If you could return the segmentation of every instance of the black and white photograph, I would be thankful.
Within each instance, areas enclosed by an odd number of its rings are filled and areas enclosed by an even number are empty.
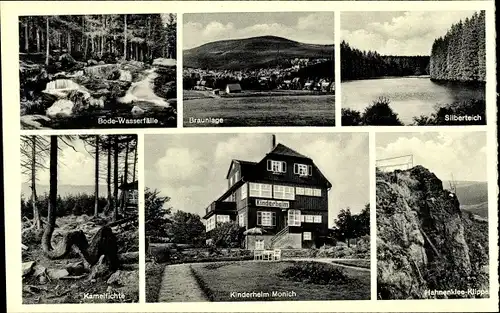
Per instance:
[[[333,126],[335,122],[334,43],[334,12],[243,12],[239,13],[204,13],[183,15],[183,91],[184,127],[251,126]]]
[[[341,66],[342,126],[380,125],[389,126],[414,125],[486,125],[486,108],[485,93],[486,69],[485,11],[391,11],[377,12],[341,12]]]
[[[22,304],[107,303],[139,302],[139,295],[138,168],[137,135],[101,135],[21,136],[21,202],[22,292]]]
[[[20,122],[22,129],[65,129],[177,127],[176,80],[176,14],[108,14],[106,15],[75,15],[19,16],[19,27]]]
[[[423,133],[377,133],[376,138],[376,212],[377,234],[377,299],[442,299],[489,298],[488,186],[487,177],[487,149],[485,132],[427,132]]]
[[[344,300],[370,300],[370,228],[368,135],[364,133],[280,133],[275,135],[266,133],[247,134],[205,134],[145,135],[145,231],[147,240],[146,259],[146,302],[196,302]]]

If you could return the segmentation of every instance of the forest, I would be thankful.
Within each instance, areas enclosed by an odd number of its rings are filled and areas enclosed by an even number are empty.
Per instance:
[[[341,50],[341,78],[343,81],[348,80],[352,80],[374,78],[388,76],[398,76],[429,75],[429,56],[384,56],[375,51],[362,51],[350,46],[346,41],[342,41],[340,46]]]
[[[485,23],[485,11],[480,11],[480,13],[474,13],[471,17],[452,25],[448,32],[442,37],[436,39],[433,44],[430,60],[430,77],[434,80],[468,82],[485,82],[486,76],[486,60]]]
[[[71,303],[94,302],[138,302],[138,244],[137,135],[81,135],[79,136],[21,136],[21,165],[22,175],[30,186],[30,194],[21,196],[23,295],[23,303]],[[82,166],[78,163],[72,164],[60,158],[66,148],[79,153],[84,160],[93,160],[93,193],[61,194],[58,187],[64,187],[59,182],[59,170],[63,167],[70,171],[80,171]],[[38,195],[37,189],[49,185],[49,194]],[[115,295],[102,299],[91,298],[95,294]]]
[[[152,127],[157,126],[173,125],[176,117],[175,65],[176,53],[176,14],[129,14],[127,15],[72,15],[50,16],[23,16],[19,18],[19,47],[20,69],[21,123],[24,128],[79,128],[98,127],[97,119],[123,116],[132,118],[152,115],[160,117],[159,125],[148,125]]]

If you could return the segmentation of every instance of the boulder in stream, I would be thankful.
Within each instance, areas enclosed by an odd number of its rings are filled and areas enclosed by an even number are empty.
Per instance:
[[[48,117],[53,118],[64,117],[68,117],[73,115],[73,111],[74,103],[70,100],[64,99],[60,99],[62,100],[57,100],[52,106],[47,109],[46,114]]]

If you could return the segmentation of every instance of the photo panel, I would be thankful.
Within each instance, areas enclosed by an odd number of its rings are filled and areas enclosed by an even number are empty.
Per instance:
[[[146,252],[146,302],[304,301],[319,300],[370,300],[370,223],[368,133],[261,133],[229,134],[214,134],[145,135],[145,231],[147,243]]]
[[[247,126],[335,126],[334,25],[334,12],[239,12],[237,13],[200,13],[183,15],[183,93],[184,127]]]
[[[176,14],[103,14],[99,15],[69,15],[19,16],[20,121],[22,129],[61,129],[177,127],[176,82]]]
[[[341,12],[341,58],[342,126],[463,125],[486,125],[486,102],[485,98],[486,66],[485,11],[399,11]]]
[[[487,141],[485,132],[427,132],[423,133],[376,133],[376,215],[377,237],[377,299],[444,299],[489,298],[489,265],[488,208]]]
[[[139,302],[139,267],[138,166],[137,135],[69,135],[65,136],[23,135],[21,139],[21,175],[23,179],[21,189],[22,304],[113,303]]]

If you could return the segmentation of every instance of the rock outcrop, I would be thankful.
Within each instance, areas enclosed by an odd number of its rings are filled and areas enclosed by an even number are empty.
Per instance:
[[[438,295],[427,292],[431,290],[461,290],[465,291],[481,289],[487,291],[488,282],[487,223],[475,220],[471,214],[461,211],[459,201],[453,193],[443,188],[442,182],[432,172],[420,165],[404,171],[397,170],[389,173],[377,172],[377,265],[378,299],[462,298],[478,297],[478,294],[453,295]]]

